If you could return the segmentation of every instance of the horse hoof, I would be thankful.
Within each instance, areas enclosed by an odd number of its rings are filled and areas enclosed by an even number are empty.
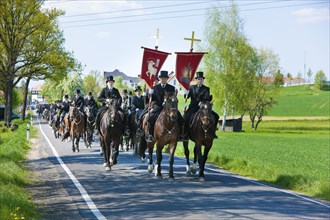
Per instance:
[[[148,172],[151,172],[149,173],[153,172],[154,168],[154,165],[148,165]]]
[[[169,182],[174,182],[174,177],[169,177]]]
[[[112,169],[108,166],[106,167],[105,168],[106,171],[110,171]]]
[[[115,159],[112,164],[115,165],[117,164],[117,159]]]
[[[143,158],[142,156],[141,159],[142,163],[145,163],[146,161],[145,157]]]
[[[191,173],[196,174],[197,170],[193,168],[191,169]]]
[[[158,179],[163,179],[161,174],[157,174],[156,177]]]
[[[203,177],[199,177],[199,182],[205,182],[205,178]]]
[[[191,175],[191,171],[190,170],[188,171],[187,169],[186,174],[187,175]]]
[[[107,163],[103,163],[103,167],[107,167]]]

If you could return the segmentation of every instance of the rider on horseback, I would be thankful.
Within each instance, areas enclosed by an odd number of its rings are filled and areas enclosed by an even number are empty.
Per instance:
[[[96,126],[97,130],[99,130],[100,124],[101,113],[107,110],[106,102],[107,104],[107,99],[111,99],[112,98],[117,100],[119,102],[117,103],[119,107],[118,110],[124,113],[122,109],[120,108],[122,101],[122,99],[118,90],[119,89],[114,88],[114,84],[115,80],[114,80],[113,76],[109,76],[106,81],[107,85],[105,88],[103,88],[98,98],[98,102],[102,102],[102,106],[99,110],[96,117]],[[125,123],[125,118],[124,121]]]
[[[60,114],[60,123],[61,125],[63,121],[66,114],[67,113],[69,112],[69,104],[68,97],[69,99],[68,95],[64,95],[64,99],[61,104],[60,107],[59,116]]]
[[[175,88],[175,87],[167,83],[168,77],[169,79],[168,72],[169,71],[161,71],[159,76],[160,80],[160,84],[157,85],[153,87],[154,88],[149,91],[152,96],[153,105],[150,114],[148,121],[149,134],[146,138],[147,143],[148,142],[153,142],[153,137],[154,125],[159,115],[163,109],[164,100],[165,92],[171,93],[174,94],[176,93]],[[178,121],[181,126],[183,121],[183,120],[182,116],[178,110]]]
[[[98,106],[92,94],[92,92],[89,92],[87,98],[85,100],[85,106],[90,108],[91,109],[94,116],[95,117],[96,117],[97,109],[98,111]]]
[[[210,90],[208,86],[203,85],[205,77],[203,76],[203,72],[196,72],[196,76],[195,78],[198,84],[194,85],[190,85],[189,90],[185,93],[184,97],[187,99],[191,98],[191,101],[189,106],[187,110],[184,115],[184,124],[183,133],[184,139],[187,139],[188,133],[188,128],[190,120],[190,119],[194,113],[196,113],[199,109],[199,102],[203,100],[206,101],[211,101],[212,99],[212,95],[210,95]],[[212,110],[212,114],[215,120],[215,121],[216,126],[219,119],[219,118],[218,114]],[[217,138],[216,134],[214,134],[216,139]]]

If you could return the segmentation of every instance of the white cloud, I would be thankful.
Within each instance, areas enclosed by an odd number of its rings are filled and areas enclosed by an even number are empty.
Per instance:
[[[106,39],[110,37],[110,33],[105,31],[100,31],[102,32],[98,32],[95,34],[97,38],[102,39]]]
[[[303,8],[305,9],[300,9],[293,12],[293,15],[295,15],[299,23],[312,23],[324,21],[329,21],[329,8]]]

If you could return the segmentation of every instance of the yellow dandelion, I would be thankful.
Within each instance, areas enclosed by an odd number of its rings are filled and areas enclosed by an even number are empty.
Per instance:
[[[19,217],[15,217],[15,220],[19,220]]]
[[[17,207],[16,209],[17,211],[20,210],[20,207]]]
[[[23,217],[22,215],[21,219],[25,219],[24,215]]]

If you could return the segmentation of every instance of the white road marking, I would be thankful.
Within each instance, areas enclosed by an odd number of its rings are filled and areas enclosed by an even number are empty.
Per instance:
[[[47,141],[51,149],[57,160],[65,171],[76,187],[79,191],[82,197],[85,201],[87,205],[94,215],[98,220],[106,220],[106,217],[102,215],[102,214],[98,209],[92,200],[87,192],[84,188],[72,173],[62,160],[55,148],[50,141],[44,132],[41,126],[39,119],[38,120],[39,126],[42,134]]]

